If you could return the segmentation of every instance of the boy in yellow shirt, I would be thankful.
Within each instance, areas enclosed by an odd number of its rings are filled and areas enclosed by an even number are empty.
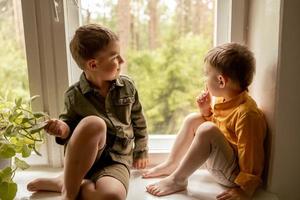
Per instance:
[[[187,189],[188,177],[203,164],[213,176],[217,182],[231,188],[215,197],[220,200],[231,199],[250,199],[258,186],[262,183],[261,176],[264,165],[264,149],[263,145],[266,132],[266,122],[263,114],[258,108],[255,102],[248,94],[248,87],[252,81],[255,70],[255,60],[252,53],[246,47],[236,43],[228,43],[216,47],[209,51],[204,60],[205,64],[204,68],[207,81],[207,90],[197,97],[197,103],[200,112],[188,115],[184,121],[167,160],[159,165],[147,171],[143,176],[145,178],[157,177],[165,175],[168,176],[157,183],[147,186],[147,191],[156,196],[161,196],[170,194]],[[217,97],[215,104],[211,108],[211,96]]]

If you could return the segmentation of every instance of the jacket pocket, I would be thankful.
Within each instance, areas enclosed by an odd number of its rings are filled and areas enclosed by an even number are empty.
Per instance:
[[[120,106],[126,105],[133,104],[135,100],[133,96],[129,96],[127,97],[123,97],[115,100],[114,103],[115,105]]]

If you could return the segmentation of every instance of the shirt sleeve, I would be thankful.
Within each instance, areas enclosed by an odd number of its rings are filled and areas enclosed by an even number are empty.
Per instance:
[[[66,94],[65,93],[64,111],[59,115],[59,119],[63,121],[69,126],[70,132],[67,138],[63,139],[59,137],[55,137],[56,143],[63,145],[67,143],[71,136],[79,121],[75,111],[71,108],[73,108],[71,104],[70,97]]]
[[[261,176],[263,170],[264,164],[264,145],[263,145],[266,132],[266,123],[263,115],[255,112],[251,112],[246,114],[240,118],[237,122],[236,127],[236,132],[238,140],[237,142],[237,146],[239,162],[240,172],[236,178],[234,182],[242,188],[245,192],[249,194],[253,194],[257,187],[262,183]]]
[[[148,138],[146,122],[143,112],[142,106],[139,100],[138,92],[136,90],[135,95],[135,101],[132,107],[131,113],[131,117],[132,121],[134,134],[135,138],[135,144],[133,154],[133,159],[147,158],[148,156]]]

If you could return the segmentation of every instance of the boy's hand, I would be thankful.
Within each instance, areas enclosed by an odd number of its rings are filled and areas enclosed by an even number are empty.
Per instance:
[[[70,130],[68,125],[64,122],[60,120],[56,119],[51,119],[46,122],[47,124],[44,128],[47,133],[54,136],[59,137],[64,139],[68,137],[69,133]]]
[[[211,96],[208,90],[207,90],[203,92],[196,98],[197,104],[201,114],[204,116],[210,116],[211,114]]]
[[[246,194],[241,188],[231,188],[233,189],[226,190],[226,191],[222,193],[217,196],[216,197],[217,200],[249,200],[252,198]]]
[[[142,169],[146,168],[147,164],[148,166],[149,160],[148,158],[143,158],[141,159],[136,159],[133,163],[133,167],[137,169]]]

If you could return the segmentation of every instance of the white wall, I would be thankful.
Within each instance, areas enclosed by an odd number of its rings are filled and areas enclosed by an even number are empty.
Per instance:
[[[300,17],[300,1],[294,0],[249,0],[248,32],[247,43],[254,52],[257,59],[257,70],[255,79],[251,91],[258,103],[265,113],[269,124],[270,132],[271,151],[268,171],[267,190],[277,194],[280,199],[300,199],[300,194],[299,190],[300,182],[300,158],[299,154],[300,150],[300,86],[300,78],[297,77],[300,75],[300,25],[299,21]]]

